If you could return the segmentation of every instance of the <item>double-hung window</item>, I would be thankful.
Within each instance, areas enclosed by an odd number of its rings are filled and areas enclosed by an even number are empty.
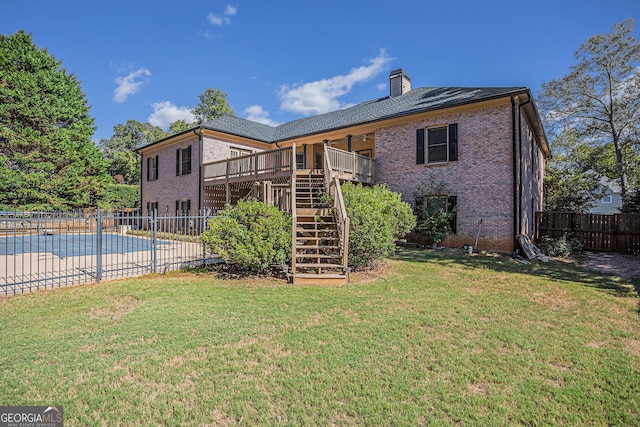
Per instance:
[[[147,158],[147,181],[153,181],[158,179],[158,162],[159,158],[156,154],[156,156]]]
[[[422,129],[417,129],[416,136],[416,164],[425,164],[444,163],[458,160],[458,124],[448,124],[450,125],[439,126]]]
[[[176,214],[179,216],[186,216],[190,213],[191,207],[191,200],[176,200],[175,209],[176,207]]]
[[[176,150],[176,176],[185,175],[191,173],[191,160],[192,150],[190,146],[184,148]]]
[[[148,215],[152,215],[155,210],[157,213],[158,207],[158,203],[157,201],[155,202],[147,202],[147,211]]]

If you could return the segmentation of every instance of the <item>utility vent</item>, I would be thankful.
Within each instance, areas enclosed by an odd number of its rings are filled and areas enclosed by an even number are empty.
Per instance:
[[[390,81],[390,97],[394,97],[402,95],[410,91],[411,89],[411,80],[408,74],[402,69],[398,69],[391,72],[389,77]]]

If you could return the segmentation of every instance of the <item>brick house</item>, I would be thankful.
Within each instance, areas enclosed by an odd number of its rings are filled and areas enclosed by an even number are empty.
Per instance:
[[[215,210],[250,194],[273,203],[294,214],[294,220],[302,221],[320,213],[313,204],[304,205],[300,198],[313,198],[314,191],[330,191],[336,204],[341,203],[340,184],[346,180],[386,184],[391,190],[401,193],[404,200],[415,206],[414,193],[419,185],[431,180],[445,185],[448,194],[433,195],[446,200],[445,206],[456,207],[455,230],[443,243],[448,246],[472,245],[479,235],[479,249],[509,252],[516,248],[515,235],[522,234],[532,236],[535,212],[542,209],[542,189],[545,159],[550,156],[547,140],[530,90],[524,87],[471,88],[453,87],[423,87],[412,90],[410,76],[400,68],[390,73],[390,95],[345,109],[289,122],[273,127],[232,116],[224,116],[138,149],[142,157],[142,209],[171,213],[205,209]],[[300,256],[298,265],[328,265],[319,256],[312,262]],[[340,234],[347,218],[333,219]],[[310,239],[301,243],[309,245],[320,236],[304,232]],[[345,247],[333,255],[343,254],[341,267],[346,267]],[[296,237],[294,229],[293,243],[300,243],[301,233]]]

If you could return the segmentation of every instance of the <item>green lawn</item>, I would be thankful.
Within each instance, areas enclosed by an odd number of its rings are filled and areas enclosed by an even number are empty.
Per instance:
[[[212,276],[182,273],[83,286],[0,299],[2,319],[0,405],[64,405],[66,425],[396,425],[640,425],[640,325],[638,297],[631,283],[556,264],[523,265],[499,256],[466,256],[428,250],[403,250],[376,275],[355,277],[350,285],[339,287],[296,287],[274,280],[223,281]]]

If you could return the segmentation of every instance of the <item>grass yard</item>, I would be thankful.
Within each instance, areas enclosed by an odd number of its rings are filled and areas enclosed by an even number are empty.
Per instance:
[[[42,292],[0,300],[2,327],[0,402],[4,405],[63,405],[66,425],[411,425],[451,424],[480,425],[640,425],[640,325],[638,296],[632,283],[557,264],[521,265],[508,258],[493,256],[463,256],[455,253],[404,249],[375,277],[359,276],[352,284],[340,287],[295,287],[276,280],[223,281],[206,275],[181,273]]]

